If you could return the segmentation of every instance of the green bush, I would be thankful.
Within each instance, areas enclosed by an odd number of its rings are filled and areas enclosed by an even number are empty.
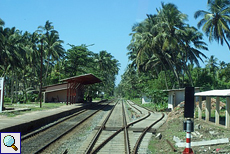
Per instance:
[[[37,101],[38,97],[38,94],[29,94],[27,95],[28,99],[29,102],[33,102]]]
[[[8,97],[4,97],[4,104],[11,104],[11,99]]]
[[[167,109],[168,107],[168,101],[166,101],[164,100],[163,102],[159,103],[153,103],[143,104],[141,103],[141,99],[139,98],[133,98],[135,99],[131,99],[131,101],[143,107],[145,107],[151,110],[158,111],[163,111]]]
[[[4,102],[11,102],[11,99],[8,97],[4,97]]]

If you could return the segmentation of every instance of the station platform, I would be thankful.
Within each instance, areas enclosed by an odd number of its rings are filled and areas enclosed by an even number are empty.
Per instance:
[[[21,135],[28,133],[37,129],[48,124],[58,120],[59,119],[72,114],[76,112],[86,108],[92,105],[94,103],[76,103],[78,104],[66,105],[62,106],[58,108],[46,110],[38,111],[31,112],[16,116],[17,117],[0,117],[0,132],[21,132]]]

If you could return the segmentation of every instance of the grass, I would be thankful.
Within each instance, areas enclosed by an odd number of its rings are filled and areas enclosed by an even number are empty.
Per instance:
[[[8,117],[12,117],[26,113],[30,112],[37,111],[47,110],[60,107],[61,106],[66,105],[62,103],[42,103],[42,108],[40,108],[40,104],[38,103],[34,103],[18,104],[14,104],[6,103],[3,105],[7,108],[29,108],[32,110],[28,111],[20,111],[14,112],[4,113],[0,113],[0,115],[3,115]]]
[[[226,110],[224,109],[220,110],[219,113],[220,117],[221,117],[225,118],[226,112]],[[215,118],[215,110],[211,110],[211,118]],[[196,108],[195,111],[195,117],[198,118],[198,108]],[[202,117],[205,117],[205,110],[202,110]]]
[[[156,104],[154,103],[143,104],[141,103],[141,99],[139,98],[134,98],[136,99],[132,99],[131,101],[143,107],[149,108],[150,110],[159,111],[163,111],[168,108],[168,103],[167,102],[163,103]]]

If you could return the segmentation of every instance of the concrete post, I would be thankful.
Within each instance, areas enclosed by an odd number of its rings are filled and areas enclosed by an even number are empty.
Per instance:
[[[208,122],[211,116],[211,97],[206,97],[206,111],[205,120]]]
[[[198,113],[198,119],[202,119],[202,97],[200,95],[199,100]]]
[[[46,93],[47,92],[43,92],[43,101],[45,104]]]
[[[173,108],[177,107],[176,106],[176,95],[174,91],[173,93]]]
[[[194,95],[194,120],[196,118],[195,114],[195,110],[197,105],[196,104],[196,97]]]
[[[218,125],[219,125],[219,108],[220,100],[218,96],[216,99],[216,104],[215,117],[215,124]]]
[[[228,128],[230,127],[230,97],[227,97],[226,108],[226,118],[225,127]]]

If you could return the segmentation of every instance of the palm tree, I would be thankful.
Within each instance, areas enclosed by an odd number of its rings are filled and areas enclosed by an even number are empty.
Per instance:
[[[48,34],[53,32],[58,33],[56,32],[58,31],[54,30],[54,26],[52,26],[52,21],[51,23],[48,19],[45,24],[45,26],[39,26],[37,31],[41,33],[45,32],[45,35],[49,35]]]
[[[129,58],[132,62],[131,65],[136,66],[139,71],[146,71],[150,69],[154,69],[153,73],[159,74],[158,72],[164,70],[165,74],[169,70],[173,73],[178,83],[179,87],[183,87],[183,83],[184,79],[180,79],[184,77],[183,70],[188,75],[192,84],[192,79],[187,66],[189,62],[192,64],[194,63],[199,66],[199,60],[206,56],[199,50],[207,50],[206,44],[202,40],[202,34],[197,31],[194,27],[190,27],[184,23],[187,19],[187,15],[180,12],[175,5],[170,3],[166,4],[162,3],[162,8],[157,10],[157,15],[147,15],[148,18],[139,24],[135,24],[130,35],[132,35],[132,39],[131,42],[127,48],[131,52],[128,52]],[[166,84],[167,82],[165,78]]]
[[[16,33],[18,33],[15,29],[15,27],[11,28],[6,28],[0,27],[0,56],[1,54],[0,61],[0,68],[3,71],[1,76],[5,76],[10,67],[22,67],[22,63],[21,58],[24,54],[22,53],[24,52],[20,46],[18,45],[20,41],[20,36]]]
[[[4,22],[0,17],[0,26],[4,26],[5,23]]]
[[[108,94],[108,95],[112,95],[114,87],[115,87],[115,75],[119,74],[118,73],[120,64],[119,64],[118,60],[114,59],[114,58],[111,54],[104,50],[102,51],[101,51],[97,54],[95,54],[94,59],[95,64],[96,62],[97,69],[99,74],[98,75],[102,78],[103,82],[103,86],[102,90]]]
[[[46,79],[47,79],[50,66],[54,66],[52,64],[56,62],[61,58],[64,56],[65,51],[62,45],[63,41],[59,39],[59,35],[57,31],[56,31],[52,25],[52,22],[46,21],[46,23],[44,27],[43,26],[39,26],[38,28],[38,32],[43,33],[41,32],[46,32],[41,36],[43,39],[43,47],[45,58],[46,66],[45,77],[46,85],[47,83]]]
[[[98,69],[102,71],[102,72],[106,72],[111,68],[110,64],[112,63],[109,63],[111,58],[112,58],[112,56],[109,52],[108,54],[105,50],[101,51],[100,50],[99,54],[95,54],[95,58],[94,60],[97,64],[98,62]]]
[[[179,71],[180,67],[176,62],[179,49],[179,40],[178,35],[185,25],[184,22],[187,18],[187,16],[179,11],[175,5],[170,3],[166,4],[162,3],[162,9],[157,10],[159,14],[155,15],[148,15],[148,18],[143,22],[133,27],[132,39],[128,49],[135,53],[136,57],[136,63],[138,68],[142,65],[144,61],[149,59],[151,57],[153,61],[154,59],[156,66],[159,62],[163,66],[164,70],[170,69],[174,74],[177,80],[179,85],[180,85]],[[154,54],[155,56],[149,56]]]
[[[230,37],[230,30],[229,26],[230,20],[230,1],[228,0],[208,0],[208,5],[207,3],[208,9],[208,11],[200,10],[196,11],[194,15],[195,19],[196,19],[201,16],[202,18],[198,23],[197,25],[199,29],[202,25],[203,26],[202,29],[203,31],[209,39],[210,43],[214,38],[218,43],[220,42],[222,46],[224,41],[227,45],[230,50],[230,45],[227,39],[229,39]]]
[[[215,77],[217,69],[218,69],[218,68],[217,64],[218,65],[217,61],[219,60],[213,56],[215,55],[211,55],[211,56],[207,62],[206,60],[207,64],[206,66],[208,69],[210,74],[214,77]]]
[[[219,68],[220,70],[226,68],[226,67],[227,63],[226,65],[225,61],[219,61]]]
[[[193,83],[189,68],[188,67],[188,63],[189,61],[192,66],[194,63],[199,67],[200,67],[199,60],[203,62],[203,61],[202,57],[207,58],[200,50],[199,52],[200,48],[202,50],[208,50],[207,45],[206,43],[202,41],[203,37],[203,34],[199,32],[198,31],[195,27],[192,27],[186,26],[182,32],[181,39],[181,54],[182,58],[181,59],[181,63],[183,67],[183,72],[186,72],[187,76],[188,75],[190,82],[190,83],[193,87]],[[183,77],[184,79],[184,74]]]

